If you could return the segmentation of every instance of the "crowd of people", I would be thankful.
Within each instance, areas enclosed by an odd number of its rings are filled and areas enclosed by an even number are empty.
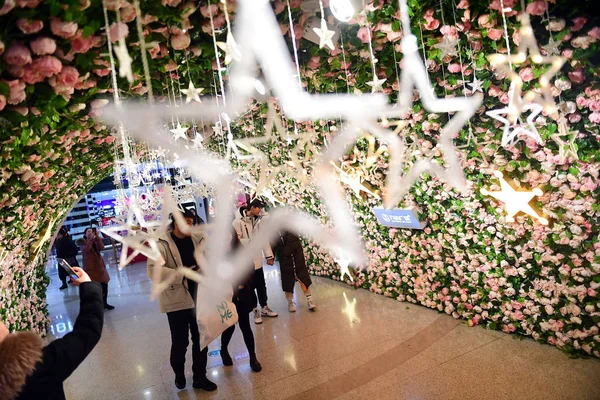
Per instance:
[[[10,333],[0,321],[0,399],[64,399],[63,383],[92,350],[100,339],[103,323],[104,310],[115,309],[107,302],[109,275],[102,254],[104,247],[101,236],[94,227],[87,228],[82,238],[74,242],[67,229],[62,226],[55,242],[57,258],[64,259],[72,268],[72,284],[80,288],[80,311],[72,332],[44,347],[39,337],[33,332]],[[171,336],[170,363],[175,376],[174,383],[178,389],[186,388],[185,361],[190,335],[192,343],[193,388],[208,391],[215,391],[218,386],[207,378],[208,345],[201,348],[196,309],[198,287],[196,282],[177,272],[177,268],[187,268],[202,273],[194,254],[205,239],[205,233],[191,233],[173,219],[169,230],[157,241],[163,262],[147,261],[147,273],[150,279],[167,274],[171,277],[170,284],[158,297],[159,312],[166,313]],[[291,232],[283,230],[271,245],[264,246],[262,253],[252,260],[252,265],[240,266],[249,272],[240,283],[232,286],[232,300],[238,315],[237,321],[248,351],[251,370],[259,373],[263,368],[257,358],[255,340],[250,321],[251,313],[256,324],[263,323],[262,317],[274,318],[279,315],[269,307],[263,264],[273,265],[278,254],[282,288],[288,303],[288,312],[296,312],[293,296],[295,283],[299,281],[307,300],[308,310],[316,310],[310,289],[312,282],[308,272],[300,238]],[[250,243],[260,230],[265,204],[257,198],[238,209],[231,230],[231,248],[235,250]],[[221,333],[221,358],[225,366],[233,366],[233,359],[227,349],[235,330],[235,325],[231,325]],[[194,212],[187,210],[182,214],[186,225],[191,226],[204,222]],[[68,271],[59,267],[60,290],[67,288]],[[77,257],[81,250],[83,268],[79,268]],[[160,275],[154,272],[160,267]]]

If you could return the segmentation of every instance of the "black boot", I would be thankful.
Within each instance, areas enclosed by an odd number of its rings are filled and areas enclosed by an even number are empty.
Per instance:
[[[181,390],[185,388],[186,384],[186,379],[184,374],[176,374],[175,381],[175,386],[179,389]]]
[[[256,356],[252,356],[251,358],[250,356],[250,365],[253,372],[259,372],[262,370],[262,366],[261,365],[257,359]]]
[[[231,366],[233,365],[233,361],[230,355],[227,350],[228,349],[221,349],[221,352],[220,352],[223,363],[226,366]]]
[[[67,282],[62,282],[64,283],[60,286],[59,290],[63,290],[68,288],[67,284],[65,283]]]
[[[205,391],[211,392],[217,390],[217,385],[205,377],[203,377],[197,380],[194,380],[193,384],[193,388],[196,389],[201,389]]]

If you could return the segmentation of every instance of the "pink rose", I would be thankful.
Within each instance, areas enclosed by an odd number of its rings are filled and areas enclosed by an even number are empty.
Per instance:
[[[183,50],[189,47],[191,41],[190,37],[187,33],[183,33],[178,35],[173,35],[170,40],[171,46],[176,50]]]
[[[461,71],[461,67],[460,64],[456,63],[451,63],[448,67],[448,71],[452,73],[458,73]]]
[[[7,101],[6,103],[6,99],[5,96],[1,95],[0,96],[0,111],[1,111],[5,108]]]
[[[580,30],[584,26],[587,21],[587,17],[577,17],[579,18],[574,18],[572,21],[574,25],[571,27],[571,31],[575,32]]]
[[[593,113],[589,115],[589,119],[592,123],[596,124],[600,124],[600,113],[596,112]]]
[[[29,84],[40,82],[44,79],[52,76],[61,71],[62,67],[62,63],[54,56],[43,56],[33,60],[32,64],[26,67],[24,75],[23,80]]]
[[[561,52],[562,56],[568,59],[571,59],[573,55],[573,50],[569,49],[566,49]]]
[[[164,6],[176,7],[177,6],[181,3],[181,0],[161,0],[161,4]]]
[[[33,52],[38,55],[44,55],[53,54],[56,50],[56,43],[53,39],[46,37],[41,36],[37,38],[31,42],[30,41],[30,46]]]
[[[532,68],[524,68],[519,71],[519,74],[521,78],[524,82],[528,82],[534,79],[534,74]]]
[[[582,117],[580,113],[572,113],[574,114],[570,114],[568,118],[570,123],[577,123],[581,121]]]
[[[362,43],[368,43],[369,41],[369,34],[368,27],[362,27],[358,30],[357,35],[357,36]]]
[[[110,25],[109,30],[109,35],[112,43],[114,43],[121,39],[126,39],[129,33],[129,29],[127,25],[123,23],[119,23],[115,22]]]
[[[478,22],[479,26],[483,28],[490,29],[496,26],[496,21],[495,19],[491,19],[489,14],[484,14],[480,16],[479,15]]]
[[[600,40],[600,27],[594,27],[593,29],[588,32],[588,35],[593,38],[599,40]]]
[[[3,56],[7,64],[17,66],[23,66],[32,62],[31,53],[28,48],[19,42],[13,42],[9,48],[6,51]]]
[[[587,107],[589,100],[587,99],[583,96],[580,95],[576,97],[576,104],[580,107]]]
[[[503,30],[501,29],[489,29],[488,32],[488,37],[492,40],[496,41],[500,39],[501,38],[503,34]]]
[[[582,68],[578,68],[573,71],[569,71],[568,74],[569,78],[573,83],[578,84],[582,83],[585,79]]]
[[[5,0],[2,8],[0,8],[0,16],[3,15],[5,15],[12,10],[15,6],[15,1],[13,0]]]
[[[26,95],[25,90],[26,86],[25,83],[18,79],[9,81],[3,80],[3,82],[7,84],[10,88],[10,92],[8,100],[7,99],[8,104],[15,105],[20,103],[26,99]]]
[[[95,74],[101,77],[107,76],[111,72],[110,68],[110,64],[109,62],[102,59],[98,59],[94,61],[94,65],[96,66],[105,67],[103,68],[97,68],[92,70]]]
[[[434,12],[433,8],[427,10],[424,16],[424,18],[426,22],[423,26],[426,30],[434,30],[438,28],[440,23],[441,22],[433,17]]]
[[[475,51],[480,51],[482,48],[482,42],[478,41],[471,41],[470,44],[474,52]]]
[[[459,4],[455,7],[458,9],[468,9],[469,7],[469,1],[467,0],[460,0]]]
[[[80,29],[75,37],[75,38],[71,40],[71,46],[74,53],[85,53],[91,49],[94,45],[94,37],[90,36],[86,38],[83,38],[83,33]]]
[[[285,9],[285,4],[280,0],[276,0],[273,5],[274,11],[276,15],[277,15],[284,11]]]
[[[119,9],[124,3],[124,1],[122,0],[105,0],[104,3],[107,9],[113,11],[115,11]]]
[[[69,39],[75,36],[77,32],[78,27],[77,23],[71,22],[64,22],[56,18],[52,18],[50,26],[52,33],[60,37],[65,39]]]
[[[531,15],[535,15],[538,16],[543,15],[546,11],[547,6],[546,1],[542,0],[537,0],[533,2],[528,4],[526,8],[526,12]]]
[[[209,6],[202,6],[200,7],[200,11],[203,17],[205,18],[209,18],[212,13],[213,18],[218,13],[218,9],[217,5],[213,4]]]
[[[313,55],[307,64],[307,66],[311,69],[315,69],[319,68],[320,64],[320,59],[318,56],[314,56]]]
[[[169,60],[169,61],[165,66],[165,71],[168,72],[174,71],[177,69],[177,65],[173,60]]]
[[[127,23],[132,22],[136,17],[136,13],[135,9],[133,5],[127,2],[124,2],[120,10],[121,20],[122,22]]]
[[[445,25],[440,28],[440,32],[441,32],[443,36],[446,36],[451,39],[458,39],[458,37],[457,30],[455,26]]]
[[[179,7],[183,10],[181,15],[183,19],[187,19],[195,12],[197,8],[195,2],[191,1],[188,1],[187,3],[182,6],[184,7]]]
[[[16,24],[20,31],[26,34],[31,34],[36,33],[43,29],[44,25],[43,21],[39,20],[31,20],[23,18],[20,18]]]
[[[17,0],[17,6],[21,8],[35,8],[43,1],[41,0]]]

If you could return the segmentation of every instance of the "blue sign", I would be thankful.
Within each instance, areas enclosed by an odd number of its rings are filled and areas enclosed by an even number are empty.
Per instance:
[[[424,225],[419,221],[414,209],[394,209],[390,210],[382,208],[374,208],[373,211],[378,219],[380,224],[387,227],[396,228],[419,229],[423,229]]]

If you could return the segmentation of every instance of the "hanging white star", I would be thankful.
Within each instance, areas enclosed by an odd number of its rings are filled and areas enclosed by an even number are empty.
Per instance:
[[[233,60],[240,61],[242,56],[238,46],[234,38],[232,33],[229,31],[226,38],[226,42],[218,42],[216,43],[219,48],[225,52],[225,62],[224,60],[225,65],[230,64]]]
[[[516,121],[519,115],[526,105],[535,102],[541,104],[548,115],[556,116],[557,112],[557,108],[552,94],[550,80],[560,70],[565,61],[562,57],[556,56],[541,56],[530,22],[528,14],[521,14],[520,41],[516,54],[509,55],[503,54],[493,54],[488,56],[489,63],[501,72],[505,73],[510,80],[513,88],[510,101],[511,107],[507,118],[513,122]],[[522,92],[523,80],[518,73],[512,70],[511,64],[523,64],[527,59],[527,51],[531,55],[531,59],[535,65],[546,64],[550,65],[546,72],[539,77],[540,89],[542,96],[534,91],[529,91],[524,94]]]
[[[373,79],[370,81],[366,82],[367,85],[371,87],[371,93],[383,92],[383,83],[385,83],[387,79],[379,79],[374,73]]]
[[[550,36],[548,44],[542,47],[546,52],[547,54],[552,55],[559,55],[560,53],[559,45],[560,43],[554,40],[552,36]]]
[[[548,225],[548,220],[537,213],[528,203],[536,196],[542,196],[543,192],[538,188],[536,188],[531,191],[516,191],[503,177],[503,173],[495,170],[494,175],[500,179],[501,191],[490,192],[486,189],[483,188],[480,190],[482,194],[491,196],[503,202],[507,212],[506,221],[509,222],[514,222],[514,217],[517,213],[522,212],[537,220],[543,225]]]
[[[442,40],[438,43],[432,46],[441,50],[441,57],[444,58],[447,56],[458,56],[457,46],[459,42],[458,38],[456,39],[451,39],[447,36],[444,36]]]
[[[332,40],[335,34],[335,31],[329,30],[326,22],[324,18],[321,18],[321,23],[320,28],[313,28],[313,31],[316,33],[320,40],[319,47],[322,48],[326,46],[333,50],[335,49],[335,47]]]
[[[335,262],[340,266],[340,280],[342,281],[344,280],[344,276],[347,275],[353,283],[354,279],[350,273],[349,266],[351,262],[351,259],[347,258],[343,252],[340,252],[339,257],[340,258],[335,258]]]
[[[575,160],[579,160],[577,149],[575,142],[579,132],[577,131],[569,131],[566,121],[566,117],[562,116],[559,119],[558,127],[558,131],[549,137],[557,144],[559,148],[559,152],[560,162],[563,163],[567,160],[570,155]],[[566,136],[567,140],[563,140]]]
[[[203,139],[202,135],[197,132],[196,131],[196,135],[192,141],[192,144],[194,148],[198,149],[203,147]]]
[[[473,82],[467,84],[471,87],[471,92],[473,93],[478,92],[482,92],[483,94],[483,87],[482,85],[484,81],[479,80],[474,74],[473,81]]]
[[[187,89],[182,89],[181,92],[186,95],[186,104],[190,103],[191,101],[195,101],[199,103],[201,103],[200,95],[205,90],[202,88],[195,88],[192,82],[190,81]]]
[[[186,140],[188,139],[187,134],[188,127],[182,127],[179,121],[178,120],[176,127],[177,128],[170,129],[170,132],[173,133],[173,137],[176,142],[179,138],[181,138]]]
[[[357,316],[356,309],[357,300],[354,297],[352,302],[349,301],[347,296],[345,292],[344,291],[343,295],[345,302],[345,307],[341,309],[343,313],[346,314],[349,320],[350,324],[357,323],[355,322],[360,322],[360,320]]]
[[[542,106],[535,104],[529,104],[524,106],[522,111],[529,111],[531,112],[527,119],[527,129],[523,124],[520,118],[512,124],[509,119],[501,116],[504,115],[508,115],[511,109],[510,105],[501,109],[489,110],[486,114],[504,124],[501,145],[505,147],[514,145],[522,135],[528,136],[534,139],[538,144],[542,144],[543,141],[536,128],[534,121],[536,117],[542,112]]]
[[[117,57],[119,64],[119,76],[127,78],[129,83],[133,83],[134,81],[133,73],[131,68],[132,64],[132,59],[129,54],[126,44],[124,40],[119,40],[118,45],[113,48],[114,53]]]

